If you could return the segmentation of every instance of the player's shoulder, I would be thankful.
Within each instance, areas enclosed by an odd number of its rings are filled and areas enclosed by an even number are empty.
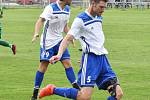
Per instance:
[[[49,5],[53,10],[54,11],[60,11],[60,9],[57,2],[52,2],[54,3],[50,3]],[[68,5],[66,5],[64,9],[64,11],[69,12],[70,12],[70,6]]]
[[[86,22],[93,19],[89,16],[88,15],[86,12],[83,12],[81,13],[76,17],[82,19],[83,22]]]
[[[60,10],[56,2],[52,2],[54,3],[50,3],[49,5],[53,10],[54,11],[60,11]]]

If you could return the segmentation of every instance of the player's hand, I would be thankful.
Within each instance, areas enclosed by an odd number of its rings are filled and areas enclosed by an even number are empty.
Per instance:
[[[52,56],[49,61],[52,65],[53,64],[60,60],[61,57],[57,55],[53,56]]]
[[[39,34],[34,34],[33,38],[32,39],[32,43],[36,41],[39,36]]]

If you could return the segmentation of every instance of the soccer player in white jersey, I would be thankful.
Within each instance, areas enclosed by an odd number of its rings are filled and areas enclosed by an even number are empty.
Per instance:
[[[74,88],[63,88],[57,87],[51,84],[48,85],[40,91],[39,98],[42,98],[46,96],[55,94],[60,96],[77,100],[91,100],[91,97],[93,93],[93,88],[96,84],[99,89],[106,90],[112,95],[108,97],[108,100],[120,100],[123,95],[123,93],[118,81],[116,74],[115,74],[110,65],[106,56],[106,54],[108,54],[107,50],[104,47],[104,39],[105,41],[104,34],[102,28],[102,14],[106,5],[107,0],[90,0],[90,5],[86,11],[78,15],[75,19],[70,30],[61,43],[58,54],[50,59],[50,62],[53,63],[61,58],[63,53],[66,49],[69,43],[74,39],[78,39],[80,40],[83,52],[81,63],[81,69],[79,70],[78,77],[78,84],[82,87],[80,91]]]
[[[43,34],[42,33],[41,38],[40,47],[41,45],[40,52],[40,64],[37,72],[36,73],[33,95],[31,99],[32,100],[37,100],[37,97],[39,89],[41,85],[42,81],[44,77],[44,73],[45,73],[49,64],[49,60],[52,56],[57,54],[59,49],[59,46],[63,38],[62,32],[63,32],[67,33],[69,30],[69,28],[67,24],[70,16],[70,5],[72,0],[59,0],[59,1],[52,3],[47,6],[46,7],[40,17],[37,21],[35,26],[35,30],[34,35],[32,41],[33,43],[39,36],[39,34],[38,34],[42,26],[43,25],[44,25]],[[75,88],[79,88],[77,84],[75,76],[71,63],[70,59],[70,55],[68,51],[68,49],[66,49],[62,56],[60,60],[63,65],[65,69],[66,75],[68,79],[73,86]]]

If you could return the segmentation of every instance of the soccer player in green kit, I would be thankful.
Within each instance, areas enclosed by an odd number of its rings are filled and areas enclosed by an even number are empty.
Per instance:
[[[11,44],[8,42],[2,39],[1,40],[2,36],[1,37],[2,33],[2,25],[0,21],[0,46],[1,44],[2,46],[11,48],[12,51],[15,56],[16,52],[16,45],[12,44]],[[3,16],[3,8],[1,6],[0,11],[0,18],[4,17]]]

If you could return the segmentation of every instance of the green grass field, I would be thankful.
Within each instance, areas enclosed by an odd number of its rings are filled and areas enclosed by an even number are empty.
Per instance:
[[[104,13],[103,24],[103,28],[105,33],[106,39],[105,46],[109,52],[108,56],[113,69],[117,74],[120,80],[121,86],[124,92],[124,96],[122,100],[150,100],[150,39],[150,10],[145,9],[145,10],[130,9],[125,11],[118,9],[109,9]],[[17,55],[14,57],[10,49],[0,46],[0,100],[30,100],[32,92],[34,81],[35,74],[38,67],[39,61],[39,39],[35,44],[31,44],[32,34],[34,30],[34,25],[38,17],[42,10],[43,9],[5,9],[4,12],[4,18],[2,19],[4,30],[3,39],[7,40],[17,45]],[[41,87],[43,87],[49,83],[54,84],[58,86],[65,87],[63,86],[72,87],[67,80],[61,62],[54,65],[50,65],[48,70],[45,76],[43,83]],[[71,57],[76,74],[79,69],[79,65],[77,62],[81,56],[81,52],[77,51],[80,46],[78,42],[76,42],[76,46],[74,49],[71,44],[69,48],[70,49]],[[101,91],[95,88],[95,92],[91,100],[105,100],[108,95],[107,91]],[[77,13],[82,11],[84,9],[76,8],[72,8],[72,13],[70,22],[70,26],[73,20]],[[56,96],[51,96],[42,100],[68,100],[63,98]]]

